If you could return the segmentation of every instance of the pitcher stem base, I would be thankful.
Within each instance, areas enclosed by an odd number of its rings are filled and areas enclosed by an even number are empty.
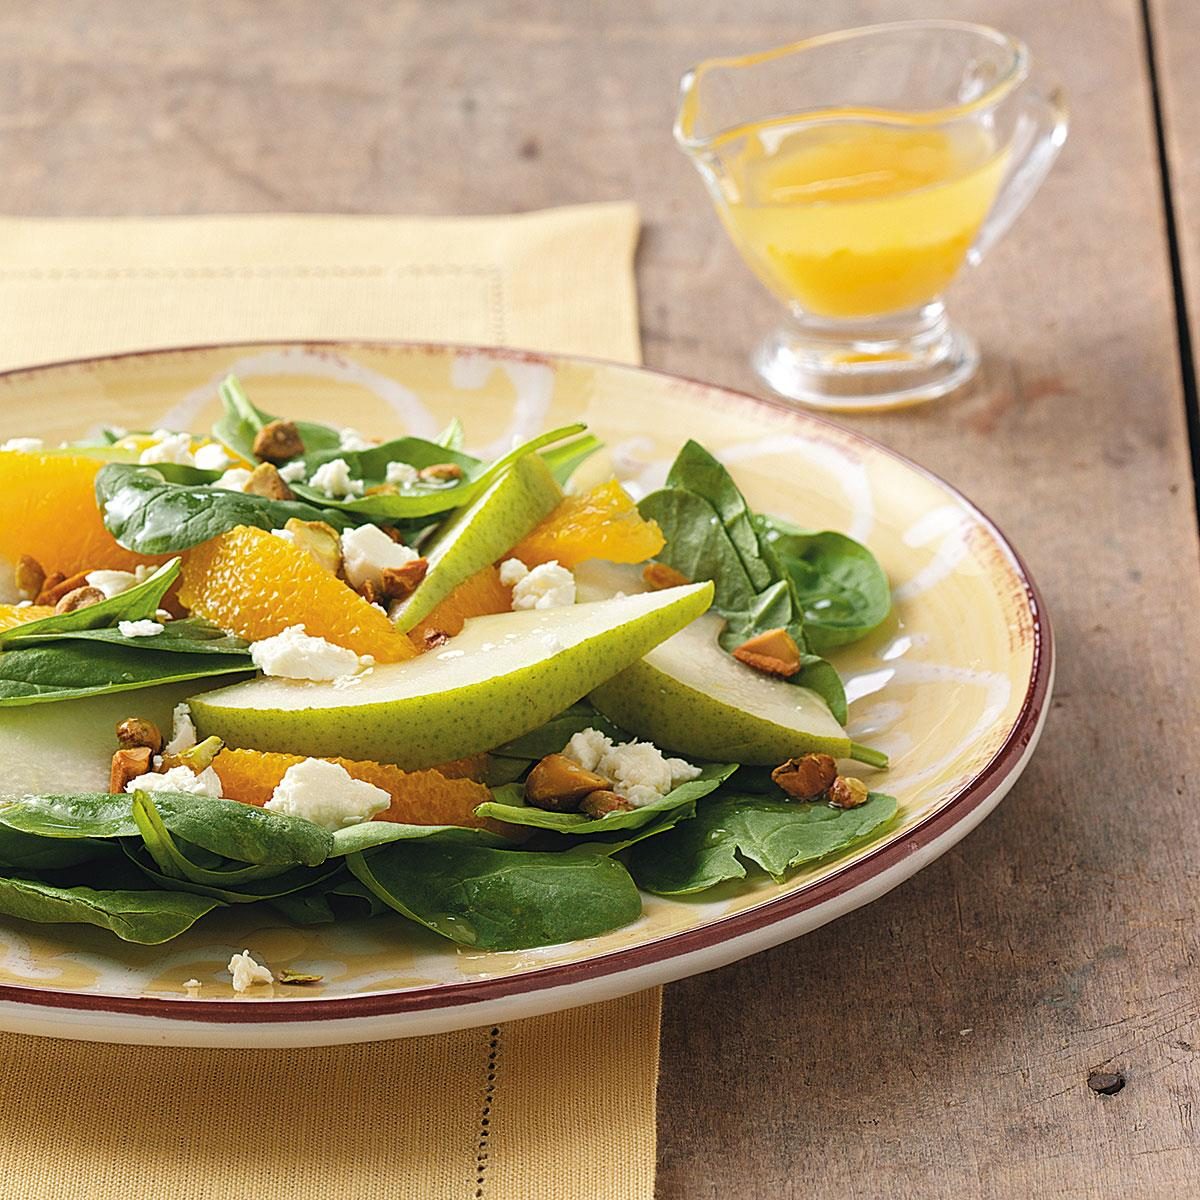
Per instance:
[[[773,391],[802,405],[832,411],[866,411],[909,406],[944,396],[968,383],[979,367],[979,351],[970,337],[947,321],[943,306],[937,302],[914,311],[860,321],[822,321],[804,316],[775,331],[759,346],[752,360],[757,372]]]

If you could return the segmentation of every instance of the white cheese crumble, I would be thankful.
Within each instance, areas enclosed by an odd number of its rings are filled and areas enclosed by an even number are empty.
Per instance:
[[[419,473],[416,467],[406,462],[395,461],[387,465],[385,476],[385,481],[390,484],[408,487],[416,484],[419,478]]]
[[[190,714],[190,707],[186,700],[176,705],[173,711],[173,726],[171,739],[166,743],[164,749],[167,754],[177,755],[193,748],[197,743],[197,732]]]
[[[353,674],[364,664],[356,653],[319,637],[307,635],[304,624],[288,626],[281,633],[254,643],[250,647],[252,661],[265,675],[302,680],[326,681]]]
[[[277,469],[281,479],[288,483],[301,482],[305,480],[306,472],[306,467],[304,461],[298,460],[287,464]]]
[[[520,559],[512,558],[502,563],[500,569],[500,580],[502,584],[513,588],[511,607],[515,611],[534,609],[544,609],[575,604],[576,584],[573,573],[554,560],[539,565],[530,570]]]
[[[152,443],[140,453],[138,461],[142,465],[150,465],[158,463],[166,463],[184,465],[196,465],[191,450],[192,437],[189,433],[176,433],[166,430],[157,430],[151,435]]]
[[[0,447],[0,451],[9,451],[27,453],[37,453],[45,447],[43,439],[30,437],[7,439]]]
[[[364,491],[364,481],[351,479],[349,465],[344,459],[338,458],[321,465],[308,482],[310,487],[323,493],[331,498],[343,498],[351,496],[361,496]]]
[[[218,799],[222,798],[221,780],[211,766],[196,775],[188,766],[176,766],[161,774],[151,772],[134,778],[127,783],[124,790],[128,793],[139,791],[164,791],[188,793]]]
[[[365,822],[391,806],[391,794],[385,790],[353,777],[341,765],[310,757],[288,769],[264,807],[271,811],[304,818],[331,831]]]
[[[201,981],[195,978],[191,978],[183,982],[184,989],[191,991],[202,987]]]
[[[208,485],[211,488],[240,492],[244,492],[246,487],[252,476],[252,472],[246,468],[238,467],[230,467],[219,478]]]
[[[256,985],[273,983],[274,979],[272,972],[253,958],[247,948],[240,953],[236,953],[231,957],[227,969],[233,978],[233,990],[239,993],[246,992]]]
[[[198,469],[223,471],[233,465],[234,460],[219,443],[210,442],[197,449],[194,454],[194,463]]]
[[[153,574],[155,568],[147,565],[137,566],[134,572],[102,569],[90,572],[85,577],[88,585],[96,588],[104,593],[106,600],[116,596],[143,582]]]
[[[343,570],[347,581],[356,589],[361,589],[368,582],[379,584],[383,568],[399,568],[421,556],[410,547],[395,542],[375,525],[365,525],[360,527],[346,530],[341,535],[341,545],[343,560]]]
[[[123,620],[118,622],[118,630],[121,636],[131,638],[153,636],[164,631],[164,625],[154,620],[144,619],[140,620]]]
[[[27,599],[18,601],[16,605],[17,609],[32,607],[34,602]]]
[[[613,743],[609,737],[594,728],[588,728],[572,736],[562,753],[585,769],[599,774],[612,781],[614,791],[638,808],[664,796],[676,787],[699,776],[702,770],[678,758],[666,758],[657,747],[648,742]]]
[[[353,428],[347,427],[339,431],[339,449],[351,452],[358,452],[373,449],[375,444]]]

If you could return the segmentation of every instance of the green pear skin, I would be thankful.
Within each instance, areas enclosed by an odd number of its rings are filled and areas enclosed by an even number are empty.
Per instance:
[[[644,658],[616,674],[591,692],[590,699],[605,716],[632,734],[688,758],[773,766],[802,753],[823,752],[837,758],[852,757],[852,744],[821,698],[811,691],[763,674],[733,659],[716,641],[724,621],[711,613],[650,651]]]
[[[220,736],[229,746],[304,755],[376,760],[415,770],[487,750],[535,729],[705,612],[712,601],[713,585],[705,582],[651,593],[542,610],[529,610],[470,619],[461,633],[438,648],[406,662],[380,665],[348,682],[313,683],[264,677],[191,698],[191,712],[201,737]]]
[[[420,622],[456,586],[480,570],[497,561],[538,525],[562,500],[562,491],[539,453],[529,453],[520,459],[468,507],[447,523],[424,551],[429,566],[426,576],[410,597],[394,608],[391,615],[400,631],[407,632]]]

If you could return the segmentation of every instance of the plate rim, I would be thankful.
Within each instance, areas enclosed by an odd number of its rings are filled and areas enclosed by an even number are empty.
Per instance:
[[[989,531],[1011,562],[1031,614],[1032,658],[1025,697],[1007,736],[986,763],[936,811],[921,819],[904,837],[866,851],[861,857],[792,892],[692,928],[567,963],[546,964],[509,975],[320,999],[277,998],[252,1005],[236,999],[195,1002],[185,997],[125,996],[93,991],[79,992],[17,984],[0,984],[0,1003],[38,1009],[62,1009],[138,1017],[148,1020],[246,1026],[395,1017],[461,1007],[532,992],[584,984],[708,950],[834,902],[887,873],[952,830],[1010,780],[1039,731],[1054,674],[1054,634],[1042,595],[1023,557],[993,519],[953,484],[884,443],[810,410],[798,409],[781,398],[762,396],[662,369],[590,356],[465,343],[392,339],[264,339],[214,341],[54,360],[0,371],[0,388],[9,386],[20,378],[66,368],[85,368],[124,360],[194,354],[218,350],[281,348],[329,353],[357,349],[409,353],[469,353],[492,359],[546,364],[569,363],[652,376],[699,390],[730,408],[769,409],[804,426],[824,427],[889,457],[946,491]]]

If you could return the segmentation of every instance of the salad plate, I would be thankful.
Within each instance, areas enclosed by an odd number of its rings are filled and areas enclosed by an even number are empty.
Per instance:
[[[189,903],[219,898],[169,932],[123,940],[101,924],[58,923],[1,897],[0,1023],[3,1030],[97,1040],[208,1046],[300,1046],[364,1041],[472,1027],[587,1004],[712,969],[805,933],[883,895],[965,837],[1011,788],[1038,742],[1053,680],[1052,634],[1036,587],[1019,556],[989,519],[949,485],[888,449],[824,420],[728,390],[631,366],[501,349],[395,343],[247,343],[171,349],[46,365],[0,375],[0,443],[71,444],[105,464],[96,481],[109,531],[153,560],[140,578],[157,599],[110,630],[75,613],[0,646],[28,656],[70,642],[91,663],[138,636],[210,638],[175,656],[171,683],[0,707],[0,834],[38,832],[20,798],[105,793],[117,722],[136,714],[164,722],[189,697],[202,741],[220,736],[221,754],[277,753],[387,761],[416,772],[493,748],[491,798],[467,833],[471,854],[531,855],[589,818],[533,807],[530,765],[583,727],[628,730],[673,752],[691,745],[667,792],[638,816],[622,795],[596,787],[600,841],[558,856],[595,873],[564,916],[525,936],[458,930],[413,910],[404,889],[434,859],[413,841],[377,847],[361,838],[382,821],[336,829],[356,881],[344,894],[357,902],[391,895],[384,915],[305,919],[300,904],[225,903],[212,878],[231,864],[212,858],[169,794],[135,791],[123,836],[100,848],[95,824],[77,844],[126,854],[120,869],[169,883],[180,852]],[[294,515],[350,528],[367,513],[385,512],[441,579],[440,562],[465,555],[456,525],[519,474],[555,473],[571,495],[600,495],[614,477],[666,539],[665,549],[627,556],[615,576],[581,563],[574,626],[546,603],[475,620],[449,638],[424,626],[439,597],[413,592],[388,612],[401,628],[430,636],[425,657],[394,663],[365,660],[322,692],[322,721],[310,720],[315,685],[248,675],[269,660],[235,637],[240,598],[196,604],[177,626],[154,603],[199,596],[218,573],[210,546],[257,538],[284,565],[293,543],[270,535],[281,519],[171,543],[130,497],[232,487],[153,448],[138,431],[220,431],[234,462],[255,463],[234,419],[240,413],[255,435],[278,413],[304,431],[326,424],[351,437],[292,474]],[[771,747],[735,758],[737,719],[708,721],[708,743],[656,718],[643,728],[634,698],[670,634],[699,627],[715,590],[725,650],[753,647],[768,624],[772,655],[789,623],[772,604],[795,591],[796,571],[759,582],[755,612],[736,610],[727,576],[695,565],[720,558],[685,521],[696,490],[722,489],[730,538],[812,555],[833,544],[885,578],[889,599],[852,634],[831,633],[814,599],[794,626],[803,666],[736,666],[756,679],[799,671],[826,723],[796,753],[831,749],[855,798],[833,808],[799,795],[816,820],[859,820],[853,831],[774,867],[741,845],[704,874],[691,859],[735,835],[712,815],[731,787],[755,810],[794,819],[766,773]],[[461,690],[462,649],[518,637],[529,626],[543,670],[521,691]],[[358,491],[326,468],[336,455],[364,472],[374,443],[403,440],[410,458],[446,457],[429,475]],[[439,653],[454,720],[441,715],[436,684],[397,698],[390,682]],[[317,881],[292,895],[317,897],[325,858],[295,827],[293,864]],[[236,989],[227,964],[242,949],[275,972],[275,982]],[[582,910],[611,903],[630,876],[642,887],[623,915],[587,927]],[[279,784],[255,820],[304,826]],[[238,855],[237,878],[267,885],[285,868]],[[234,593],[290,585],[239,576],[230,557]],[[534,728],[564,730],[559,740],[521,749]],[[32,478],[0,465],[0,487],[30,487]],[[527,544],[528,520],[487,563]],[[593,718],[560,725],[579,703],[594,703]],[[693,681],[691,708],[703,709],[704,680]],[[641,572],[641,560],[658,557],[663,578]],[[342,529],[346,577],[353,581],[351,547]],[[495,761],[517,763],[510,778],[495,776]],[[526,667],[517,649],[507,679]],[[438,498],[460,488],[460,508]]]

